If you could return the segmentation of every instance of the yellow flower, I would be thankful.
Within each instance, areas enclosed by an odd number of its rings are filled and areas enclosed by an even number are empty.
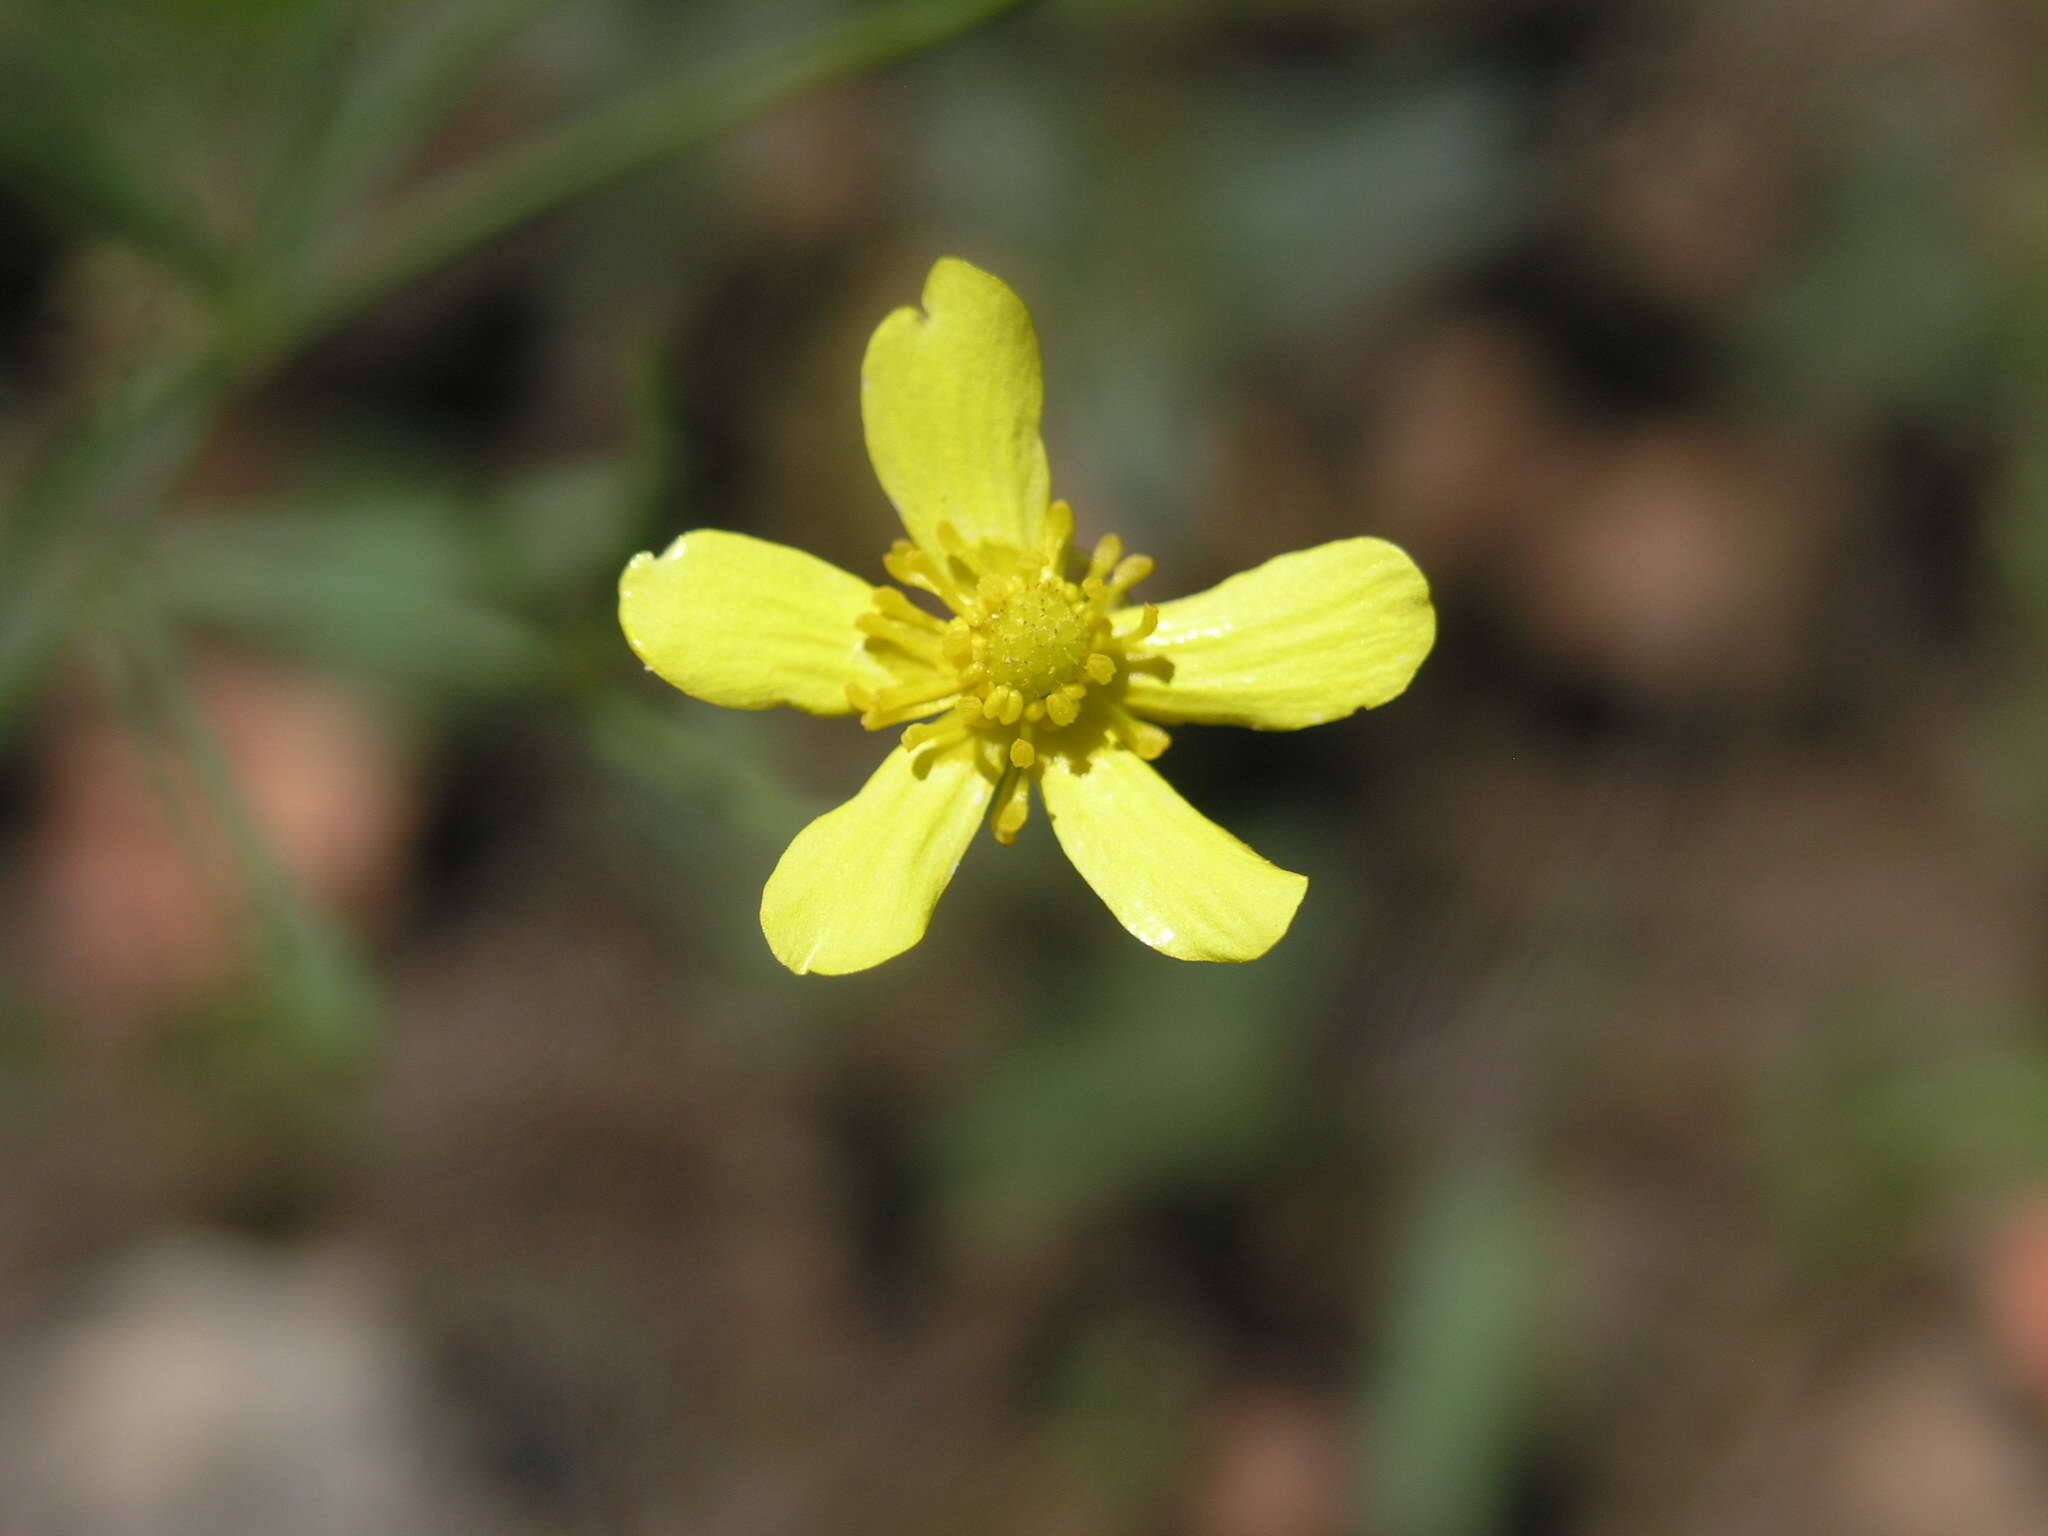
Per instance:
[[[913,946],[985,814],[999,844],[1015,840],[1037,786],[1062,849],[1120,922],[1141,941],[1182,960],[1246,961],[1265,953],[1287,930],[1308,882],[1273,865],[1189,806],[1150,765],[1170,742],[1159,722],[1225,723],[1278,731],[1331,721],[1400,694],[1431,647],[1435,621],[1424,578],[1402,551],[1362,536],[1280,556],[1198,595],[1156,605],[1127,601],[1154,563],[1105,536],[1084,563],[1072,547],[1073,513],[1049,495],[1038,346],[1028,310],[1001,280],[950,257],[933,266],[918,309],[896,310],[874,332],[862,368],[862,411],[871,461],[908,534],[883,559],[891,578],[942,603],[945,614],[790,547],[710,528],[684,534],[660,556],[637,554],[621,576],[621,624],[649,668],[692,697],[738,709],[789,705],[820,715],[856,713],[869,731],[909,724],[863,789],[797,835],[766,884],[760,918],[773,953],[794,972],[846,973],[874,966]]]

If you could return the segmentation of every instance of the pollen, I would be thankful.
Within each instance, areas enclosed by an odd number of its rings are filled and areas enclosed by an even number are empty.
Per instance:
[[[1143,755],[1156,756],[1167,744],[1166,733],[1132,719],[1120,705],[1121,680],[1157,624],[1157,608],[1147,604],[1135,624],[1115,624],[1130,589],[1152,572],[1149,557],[1124,554],[1121,541],[1110,535],[1098,543],[1083,567],[1071,548],[1072,514],[1063,502],[1049,509],[1047,541],[1037,549],[1021,549],[998,543],[971,544],[950,524],[939,525],[936,550],[899,541],[884,561],[890,575],[903,585],[938,599],[952,614],[943,619],[892,588],[876,588],[872,608],[857,621],[869,645],[903,681],[887,690],[849,689],[849,700],[870,731],[905,723],[901,744],[912,752],[971,744],[998,781],[990,827],[1001,844],[1013,841],[1028,815],[1029,785],[1047,750],[1060,751],[1062,735],[1092,714],[1098,728],[1134,746],[1133,732],[1144,732]]]

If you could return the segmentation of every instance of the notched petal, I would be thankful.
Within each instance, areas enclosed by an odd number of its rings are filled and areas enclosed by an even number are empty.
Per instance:
[[[885,318],[870,341],[862,366],[862,411],[868,449],[880,482],[916,544],[943,560],[940,523],[950,523],[971,545],[992,542],[1033,550],[1046,539],[1050,476],[1039,432],[1042,398],[1041,358],[1029,311],[1001,279],[952,257],[934,265],[922,293],[923,309],[901,308]]]

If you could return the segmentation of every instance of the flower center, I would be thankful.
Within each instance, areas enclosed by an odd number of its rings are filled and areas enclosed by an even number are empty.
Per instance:
[[[976,628],[982,639],[981,662],[992,685],[1016,691],[1027,703],[1044,699],[1066,686],[1081,682],[1096,640],[1094,618],[1083,596],[1070,584],[1048,578],[1019,590],[998,604]]]
[[[932,594],[953,611],[950,621],[927,612],[894,588],[876,588],[871,609],[856,621],[875,654],[901,681],[880,691],[849,684],[848,698],[870,731],[910,721],[901,741],[911,751],[974,740],[984,743],[1002,777],[991,821],[998,841],[1009,843],[1023,823],[1039,738],[1064,731],[1078,720],[1092,689],[1111,685],[1158,623],[1158,609],[1148,604],[1118,631],[1118,616],[1130,588],[1150,574],[1153,562],[1143,555],[1124,556],[1120,540],[1110,535],[1099,542],[1080,581],[1067,580],[1073,515],[1063,502],[1048,510],[1048,533],[1041,549],[1021,549],[990,543],[970,546],[949,523],[936,530],[942,553],[899,542],[884,560],[889,573],[904,585]],[[1154,758],[1167,747],[1167,733],[1130,715],[1112,698],[1102,705],[1101,722],[1140,755]]]

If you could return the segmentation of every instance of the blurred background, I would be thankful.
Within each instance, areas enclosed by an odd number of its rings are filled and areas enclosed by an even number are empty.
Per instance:
[[[2042,14],[2016,0],[773,0],[12,0],[0,14],[0,1373],[0,1536],[319,1536],[373,1532],[746,1536],[1619,1536],[2027,1536],[2048,1512],[2048,155]],[[846,722],[716,711],[642,674],[612,613],[623,561],[704,524],[790,541],[875,580],[894,525],[862,452],[856,379],[866,335],[944,253],[986,265],[1025,295],[1041,327],[1055,492],[1160,563],[1146,596],[1182,595],[1283,551],[1362,532],[1402,542],[1435,584],[1442,638],[1405,698],[1302,735],[1180,730],[1167,767],[1194,803],[1312,884],[1293,934],[1256,965],[1186,967],[1125,936],[1034,822],[1014,850],[978,843],[918,950],[842,981],[785,975],[755,924],[759,887],[792,834],[863,781],[880,744]]]

